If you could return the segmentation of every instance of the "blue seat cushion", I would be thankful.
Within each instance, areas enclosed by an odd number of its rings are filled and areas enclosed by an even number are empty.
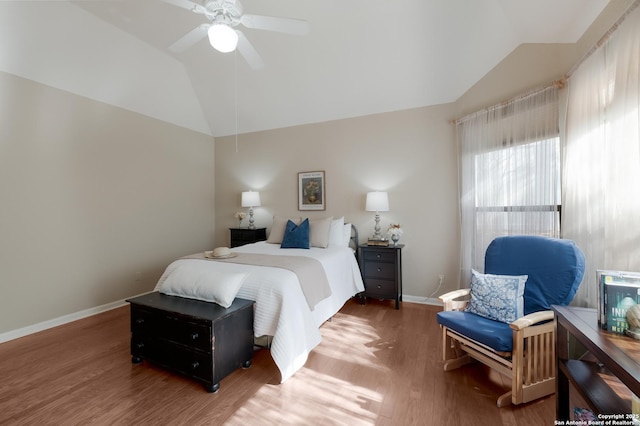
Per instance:
[[[513,332],[507,323],[493,320],[480,316],[470,312],[458,311],[445,311],[437,313],[437,319],[438,323],[471,339],[481,343],[499,352],[511,352],[513,349]]]

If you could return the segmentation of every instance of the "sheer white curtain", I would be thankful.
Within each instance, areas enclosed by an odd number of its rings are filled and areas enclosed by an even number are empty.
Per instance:
[[[563,182],[563,234],[565,238],[573,239],[584,252],[586,257],[585,279],[574,299],[574,304],[596,308],[597,302],[596,269],[640,271],[640,85],[640,8],[636,8],[626,18],[605,44],[592,53],[569,78],[566,129],[566,145]]]
[[[462,230],[461,253],[461,286],[468,286],[471,268],[483,272],[486,247],[495,237],[503,235],[524,234],[544,235],[558,237],[560,232],[560,209],[561,195],[558,94],[558,89],[552,86],[496,107],[491,108],[461,119],[456,125],[460,152],[461,225]]]

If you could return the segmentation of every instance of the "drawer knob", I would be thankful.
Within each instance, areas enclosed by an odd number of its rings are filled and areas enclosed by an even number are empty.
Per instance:
[[[197,369],[199,366],[199,362],[195,361],[193,362],[192,362],[191,366],[193,370]]]
[[[377,288],[380,289],[381,289],[381,285],[377,285]]]
[[[376,256],[378,259],[382,257],[380,253],[376,254]]]
[[[191,338],[192,340],[196,340],[199,336],[200,335],[196,332],[192,332],[191,334]]]
[[[138,342],[136,345],[137,348],[140,349],[144,348],[144,343],[142,342]]]
[[[377,272],[381,272],[382,270],[381,266],[380,268],[379,266],[377,269]]]
[[[144,322],[144,318],[138,318],[135,320],[136,324],[143,324]]]

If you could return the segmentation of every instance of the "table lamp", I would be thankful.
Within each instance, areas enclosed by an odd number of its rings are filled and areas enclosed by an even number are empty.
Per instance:
[[[379,212],[384,211],[389,211],[389,207],[388,196],[387,192],[375,191],[377,192],[368,192],[366,199],[366,205],[365,207],[366,211],[375,211],[375,225],[374,230],[373,239],[379,240],[383,239],[382,235],[380,231],[381,229],[379,224],[380,220]]]
[[[249,224],[248,229],[255,229],[253,214],[253,208],[261,206],[260,197],[259,192],[248,191],[246,192],[242,192],[242,198],[241,203],[242,207],[249,207]]]

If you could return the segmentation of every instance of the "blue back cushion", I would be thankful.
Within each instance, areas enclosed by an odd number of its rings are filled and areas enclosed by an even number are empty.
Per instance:
[[[285,231],[281,245],[281,248],[294,248],[309,249],[309,221],[308,218],[298,225],[288,219],[285,229]]]
[[[570,304],[583,278],[585,265],[585,259],[583,254],[573,241],[536,236],[507,236],[497,238],[490,243],[485,255],[485,273],[501,275],[528,275],[524,293],[524,314],[550,309],[551,304],[562,305]]]

